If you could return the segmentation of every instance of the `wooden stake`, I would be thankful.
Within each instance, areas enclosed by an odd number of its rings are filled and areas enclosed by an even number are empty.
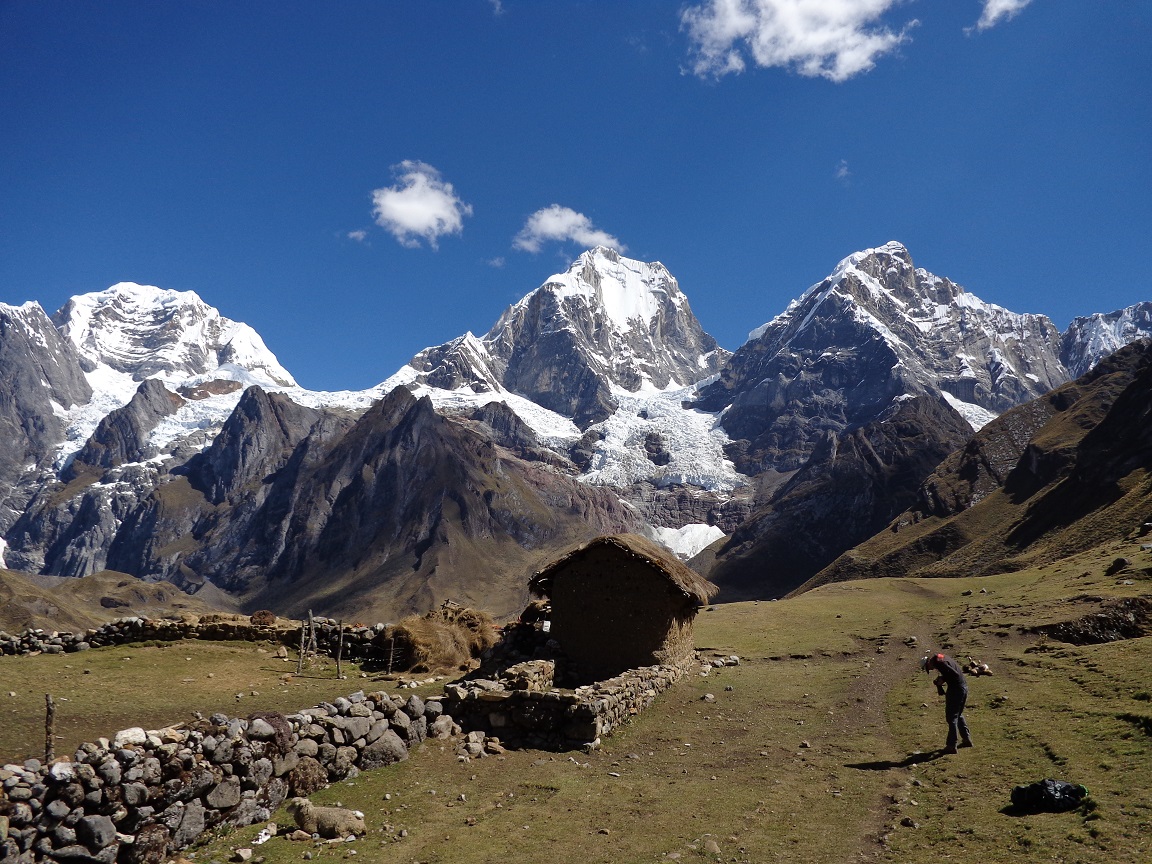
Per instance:
[[[343,678],[341,671],[342,652],[343,648],[344,625],[343,625],[342,618],[339,622],[338,631],[338,643],[336,656],[337,678],[339,680]]]
[[[54,736],[55,714],[56,707],[52,695],[46,693],[45,750],[45,764],[50,763],[54,758]]]
[[[302,621],[301,626],[298,649],[299,653],[298,655],[297,676],[301,675],[303,667],[304,655],[306,648],[306,622]]]

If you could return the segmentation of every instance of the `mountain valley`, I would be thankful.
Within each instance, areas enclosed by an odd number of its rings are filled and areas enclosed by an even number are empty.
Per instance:
[[[955,490],[960,481],[929,479],[949,454],[968,452],[1022,411],[1059,397],[1069,381],[1124,345],[1152,335],[1152,303],[1076,319],[1063,334],[1043,315],[1010,313],[915,265],[905,246],[890,243],[852,254],[730,355],[703,330],[674,277],[660,264],[635,261],[603,247],[590,250],[507,309],[487,333],[424,349],[395,374],[367,392],[320,393],[301,389],[250,327],[230,321],[195,295],[125,283],[71,300],[51,320],[37,305],[0,306],[0,422],[15,445],[1,458],[3,562],[15,571],[74,578],[109,569],[196,593],[209,586],[240,608],[394,619],[453,598],[509,617],[522,608],[528,574],[564,548],[599,533],[635,530],[662,542],[722,587],[721,600],[779,597],[796,589],[924,499],[922,484]],[[1125,464],[1143,465],[1138,421],[1111,418],[1109,428],[1133,440]],[[996,462],[1001,481],[1042,423]],[[1108,419],[1077,414],[1084,425]]]

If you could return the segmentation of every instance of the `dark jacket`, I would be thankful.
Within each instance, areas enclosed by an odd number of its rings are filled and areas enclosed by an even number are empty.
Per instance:
[[[944,693],[944,685],[946,685],[949,691],[956,689],[967,693],[966,677],[957,661],[947,655],[937,654],[929,661],[928,668],[938,672],[938,677],[933,681],[940,693]]]

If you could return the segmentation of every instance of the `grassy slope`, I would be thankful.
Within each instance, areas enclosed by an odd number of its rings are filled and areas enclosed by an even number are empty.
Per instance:
[[[15,571],[0,569],[0,630],[18,634],[27,628],[36,628],[79,631],[127,616],[159,617],[165,614],[187,612],[201,614],[220,610],[229,598],[218,591],[201,592],[204,596],[211,595],[217,606],[210,605],[200,596],[187,595],[168,582],[149,583],[128,575],[107,570],[81,578],[55,579],[31,576]],[[108,596],[126,605],[105,608],[99,602]]]
[[[811,862],[951,860],[982,863],[1023,860],[1070,862],[1145,861],[1152,857],[1152,712],[1146,671],[1152,663],[1152,637],[1079,649],[1021,633],[1021,626],[1076,617],[1096,607],[1083,597],[1147,595],[1149,555],[1130,542],[1034,569],[976,579],[934,580],[879,579],[826,586],[791,601],[721,605],[698,620],[697,641],[702,648],[746,658],[741,666],[682,682],[596,753],[514,752],[461,765],[449,748],[432,741],[409,762],[341,783],[314,796],[323,804],[338,801],[366,812],[371,834],[353,845],[359,860],[440,862],[553,861],[621,862],[708,858],[707,842],[718,844],[723,860]],[[286,667],[246,646],[181,645],[0,662],[0,701],[8,690],[40,691],[83,666],[107,689],[110,713],[92,718],[93,734],[140,720],[143,702],[166,698],[163,716],[173,720],[192,708],[238,712],[290,702],[294,707],[356,688],[356,682],[310,681],[299,687],[274,687],[276,675]],[[950,757],[933,757],[944,736],[942,704],[916,662],[928,646],[991,663],[996,675],[972,680],[969,719],[978,747]],[[1087,784],[1097,808],[1091,812],[1018,817],[1002,814],[1013,785],[1051,776]],[[227,861],[232,847],[247,845],[259,825],[217,839],[197,858]],[[278,839],[258,848],[269,864],[299,860],[311,846]],[[5,714],[36,744],[39,703]],[[200,676],[163,696],[179,665],[217,669],[215,680]],[[1136,562],[1131,574],[1103,577],[1104,567],[1122,553]],[[252,684],[264,694],[236,705],[232,694]],[[344,858],[349,846],[312,850],[318,858]],[[0,753],[13,753],[8,737],[0,739]]]

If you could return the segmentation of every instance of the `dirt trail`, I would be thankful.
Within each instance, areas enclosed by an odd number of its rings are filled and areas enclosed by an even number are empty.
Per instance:
[[[928,621],[897,613],[888,622],[887,635],[861,639],[862,650],[844,661],[858,668],[849,674],[857,676],[845,690],[842,698],[833,708],[834,713],[829,719],[829,734],[840,742],[855,742],[855,750],[844,749],[843,773],[858,771],[883,773],[886,781],[871,807],[870,818],[859,824],[859,861],[881,860],[887,855],[883,840],[897,819],[896,802],[907,796],[913,780],[915,766],[940,758],[937,739],[925,740],[921,752],[909,751],[898,743],[891,726],[889,694],[893,689],[920,674],[919,659],[927,649]],[[940,738],[944,735],[942,709],[941,713]],[[869,747],[865,753],[859,746]]]

